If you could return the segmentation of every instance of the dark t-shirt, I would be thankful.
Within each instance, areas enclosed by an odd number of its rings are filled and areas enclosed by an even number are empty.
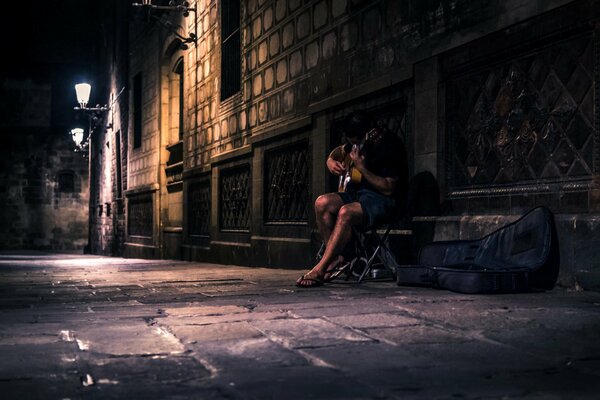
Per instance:
[[[361,151],[365,158],[366,168],[374,174],[383,177],[399,177],[394,194],[391,196],[397,199],[402,198],[405,194],[407,189],[408,173],[407,157],[405,147],[401,139],[391,132],[386,130],[380,140],[376,143],[366,142]],[[363,179],[359,185],[358,189],[362,188],[377,191],[366,179]]]

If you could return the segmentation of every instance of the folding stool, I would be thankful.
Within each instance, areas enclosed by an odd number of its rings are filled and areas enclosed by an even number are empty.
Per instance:
[[[362,282],[374,270],[374,266],[381,265],[383,270],[389,272],[382,277],[373,276],[371,279],[380,279],[384,278],[394,280],[394,267],[387,267],[386,264],[391,253],[387,243],[387,240],[394,224],[395,218],[391,218],[390,221],[368,230],[361,229],[361,226],[352,227],[353,233],[350,246],[352,256],[333,272],[333,280],[341,275],[345,275],[345,280],[355,277],[358,283]],[[321,259],[325,249],[325,244],[323,241],[316,257],[318,262]]]

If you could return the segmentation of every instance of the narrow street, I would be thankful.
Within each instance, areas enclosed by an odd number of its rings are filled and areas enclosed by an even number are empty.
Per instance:
[[[211,264],[34,253],[4,253],[0,255],[0,388],[3,399],[155,398],[200,399],[456,399],[557,399],[596,398],[600,390],[600,293],[556,289],[550,292],[512,295],[464,295],[430,289],[397,287],[393,282],[336,283],[313,289],[298,289],[293,284],[300,270],[255,269]]]

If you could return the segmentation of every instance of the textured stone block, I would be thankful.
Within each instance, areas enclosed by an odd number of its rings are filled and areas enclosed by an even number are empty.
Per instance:
[[[375,62],[375,66],[376,70],[383,70],[391,67],[394,62],[394,48],[388,46],[377,49]]]
[[[275,18],[277,22],[281,21],[285,16],[286,15],[287,1],[288,0],[276,0],[275,7]]]
[[[245,110],[242,110],[239,115],[239,127],[240,131],[243,131],[247,129],[247,114]]]
[[[228,137],[229,135],[228,121],[229,120],[226,119],[222,120],[220,125],[221,129],[221,133],[223,137]]]
[[[332,57],[336,54],[337,50],[337,35],[335,30],[330,32],[329,32],[323,36],[322,47],[323,59],[328,59]]]
[[[248,0],[246,8],[248,13],[250,14],[256,11],[257,0]]]
[[[284,49],[290,47],[294,42],[295,29],[294,25],[294,21],[291,21],[285,25],[283,29],[282,38],[282,44]]]
[[[365,41],[371,41],[378,37],[381,28],[382,23],[379,8],[375,7],[365,12],[363,19],[363,36]]]
[[[238,122],[237,115],[235,114],[229,117],[229,131],[232,133],[236,133],[238,128]]]
[[[334,19],[337,18],[342,15],[346,12],[347,2],[347,0],[332,0],[332,16]]]
[[[252,127],[256,126],[257,122],[257,111],[256,106],[252,106],[250,107],[249,116],[249,121],[250,127]]]
[[[306,38],[305,37],[310,33],[311,25],[310,14],[307,10],[306,12],[302,13],[297,19],[296,33],[299,40]]]
[[[251,49],[248,56],[248,69],[250,70],[254,70],[257,66],[257,58],[258,60],[257,53],[257,49],[255,48]]]
[[[319,61],[320,47],[318,41],[314,41],[306,46],[306,56],[305,54],[306,62],[306,68],[309,69],[316,67]]]
[[[301,50],[296,50],[290,57],[290,78],[294,78],[301,74],[302,70],[302,54]]]
[[[280,97],[278,94],[274,94],[269,100],[269,115],[271,119],[275,119],[279,117],[281,112],[281,102]]]
[[[289,7],[290,11],[293,11],[297,9],[301,4],[302,3],[301,0],[289,0]]]
[[[262,31],[262,21],[260,17],[257,18],[252,21],[252,29],[254,41],[261,37]]]
[[[266,39],[259,44],[258,51],[258,61],[259,65],[264,64],[266,61],[268,57],[268,47]]]
[[[276,56],[279,52],[280,44],[280,36],[279,32],[275,32],[275,33],[271,35],[269,42],[269,52],[271,57],[272,57]]]
[[[252,96],[252,82],[249,78],[248,80],[244,82],[244,97],[245,101],[250,101],[250,100]]]
[[[321,29],[327,22],[328,16],[328,12],[327,1],[323,0],[314,6],[313,11],[313,24],[315,31]]]
[[[273,25],[273,11],[272,7],[268,7],[264,12],[263,17],[263,27],[265,32],[269,30]]]
[[[291,112],[294,108],[294,91],[293,87],[284,90],[282,98],[282,104],[283,112],[286,113]]]
[[[258,106],[258,119],[260,123],[262,123],[266,122],[268,115],[268,106],[267,101],[261,101]]]
[[[253,86],[252,92],[255,97],[260,95],[262,92],[262,78],[261,74],[257,74],[253,79],[253,81],[252,88]]]
[[[358,39],[358,28],[357,24],[355,20],[352,20],[342,26],[340,36],[340,40],[342,51],[347,51],[355,48]]]
[[[277,83],[279,85],[283,83],[287,80],[287,71],[288,67],[286,59],[283,59],[277,63],[276,73],[276,77]]]
[[[271,90],[273,88],[274,82],[274,71],[273,67],[269,67],[265,69],[264,76],[264,85],[265,91]]]

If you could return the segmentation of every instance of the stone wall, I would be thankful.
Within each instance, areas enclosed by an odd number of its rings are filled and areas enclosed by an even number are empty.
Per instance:
[[[112,33],[104,37],[103,45],[99,49],[98,59],[104,62],[98,66],[99,82],[103,83],[95,89],[97,98],[107,98],[105,103],[109,108],[106,112],[96,113],[91,125],[93,129],[91,144],[92,148],[91,177],[91,199],[89,203],[92,239],[91,244],[91,252],[97,254],[121,256],[125,253],[126,233],[126,193],[129,182],[129,154],[130,150],[129,119],[130,86],[128,73],[129,63],[129,46],[127,21],[128,13],[127,4],[117,1],[103,3],[99,8],[97,18],[103,21],[106,30]],[[137,162],[134,167],[139,170]]]
[[[483,235],[489,227],[478,220],[510,220],[536,205],[548,205],[562,221],[579,221],[593,227],[598,210],[598,117],[597,113],[598,47],[598,8],[593,0],[426,1],[364,0],[240,0],[240,91],[225,99],[220,96],[228,60],[222,60],[222,1],[198,0],[189,16],[163,10],[152,17],[147,9],[136,10],[130,29],[131,47],[127,109],[120,118],[128,121],[126,199],[128,255],[175,257],[236,264],[303,267],[310,264],[318,242],[311,203],[320,194],[334,187],[323,166],[328,150],[340,140],[332,128],[339,119],[354,109],[367,109],[406,142],[412,176],[429,176],[436,189],[414,189],[415,193],[435,193],[436,199],[416,199],[412,204],[436,204],[413,212],[434,225],[424,236],[405,237],[411,229],[399,229],[395,238],[402,261],[414,261],[420,245],[433,239]],[[132,147],[133,105],[132,86],[136,75],[142,74],[142,139],[140,148]],[[173,138],[176,130],[174,65],[183,59],[183,139]],[[561,223],[565,254],[575,254],[575,224]],[[565,257],[565,274],[595,263],[586,252],[584,265],[576,267]],[[443,218],[466,218],[459,231],[450,229]],[[181,38],[198,36],[182,46]],[[562,282],[576,281],[562,276]]]
[[[4,153],[0,161],[0,203],[2,207],[0,214],[0,249],[29,249],[82,252],[88,241],[88,215],[87,211],[88,195],[87,171],[88,163],[85,153],[75,152],[71,138],[66,132],[61,136],[52,135],[48,129],[27,130],[14,128],[8,129],[3,128],[1,132],[4,145],[11,149],[11,153]]]

